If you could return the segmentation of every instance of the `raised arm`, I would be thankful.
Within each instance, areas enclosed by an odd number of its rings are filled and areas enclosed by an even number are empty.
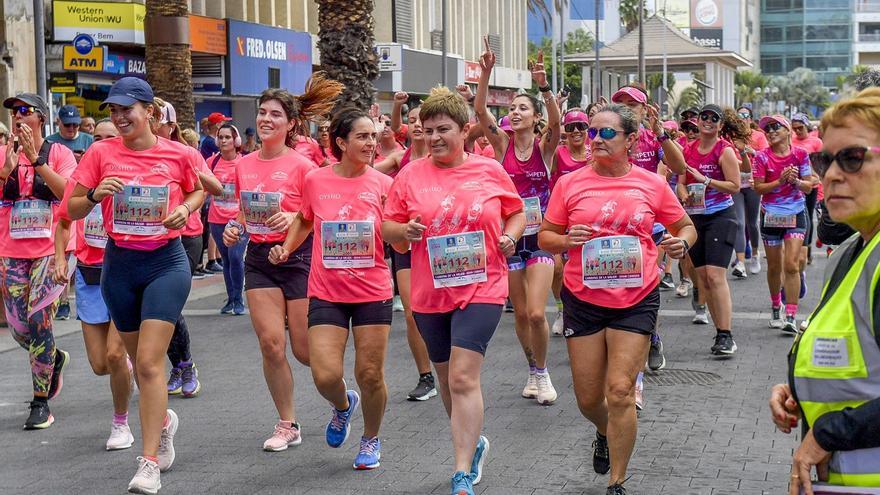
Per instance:
[[[547,83],[547,76],[544,67],[544,57],[543,52],[539,49],[536,62],[532,67],[532,77],[534,82],[538,85],[538,89],[543,99],[547,112],[547,121],[548,133],[546,137],[539,145],[541,148],[544,163],[550,163],[552,160],[558,146],[560,138],[560,110],[555,96]]]
[[[485,50],[480,59],[481,72],[474,103],[474,108],[477,119],[484,130],[484,134],[488,139],[494,149],[499,162],[503,156],[507,148],[509,139],[505,132],[501,131],[497,126],[494,116],[489,112],[487,108],[489,80],[493,68],[497,58],[490,48],[488,42],[488,38],[484,37]]]
[[[404,104],[408,101],[409,97],[408,93],[400,91],[394,94],[393,106],[391,114],[391,128],[394,133],[397,134],[401,127],[401,110]]]

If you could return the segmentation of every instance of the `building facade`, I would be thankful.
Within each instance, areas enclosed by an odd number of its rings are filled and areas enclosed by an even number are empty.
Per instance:
[[[855,9],[853,15],[853,31],[854,35],[853,54],[853,64],[880,67],[880,0],[855,0]]]

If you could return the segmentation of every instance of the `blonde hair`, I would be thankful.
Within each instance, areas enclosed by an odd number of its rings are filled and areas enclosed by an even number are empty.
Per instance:
[[[199,143],[199,135],[195,130],[186,128],[182,130],[180,134],[182,139],[185,140],[185,144],[187,144],[192,147],[198,149]]]
[[[276,88],[266,89],[259,98],[260,105],[268,101],[275,100],[281,105],[289,121],[295,121],[295,126],[286,138],[286,146],[294,148],[297,140],[296,135],[308,136],[309,121],[315,122],[326,117],[333,109],[340,93],[344,90],[345,86],[337,81],[327,77],[325,72],[321,71],[313,74],[306,84],[304,93],[296,97],[286,89]]]
[[[439,86],[432,89],[430,95],[420,106],[419,118],[422,122],[438,116],[447,116],[462,128],[469,122],[469,118],[468,105],[461,95],[452,92],[449,88],[443,86]]]
[[[850,117],[871,128],[876,132],[880,133],[880,88],[872,87],[859,92],[855,97],[842,100],[826,111],[821,118],[820,127],[822,134],[831,126],[839,127],[845,125],[845,120]]]

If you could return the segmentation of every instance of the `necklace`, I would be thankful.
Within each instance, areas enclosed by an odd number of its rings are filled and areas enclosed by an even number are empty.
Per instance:
[[[523,149],[516,145],[516,141],[514,141],[515,152],[517,157],[520,161],[524,161],[528,160],[531,156],[532,147],[534,142],[531,143]]]

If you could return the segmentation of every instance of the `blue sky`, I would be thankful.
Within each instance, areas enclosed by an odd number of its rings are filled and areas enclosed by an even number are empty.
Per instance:
[[[594,19],[595,5],[595,0],[569,0],[570,12],[570,18],[577,20],[590,20]],[[540,42],[541,38],[550,35],[551,30],[549,23],[545,31],[541,16],[529,13],[527,25],[528,33],[528,40],[535,42]],[[604,0],[600,2],[600,19],[604,17]],[[553,0],[544,0],[549,9],[552,9]]]

